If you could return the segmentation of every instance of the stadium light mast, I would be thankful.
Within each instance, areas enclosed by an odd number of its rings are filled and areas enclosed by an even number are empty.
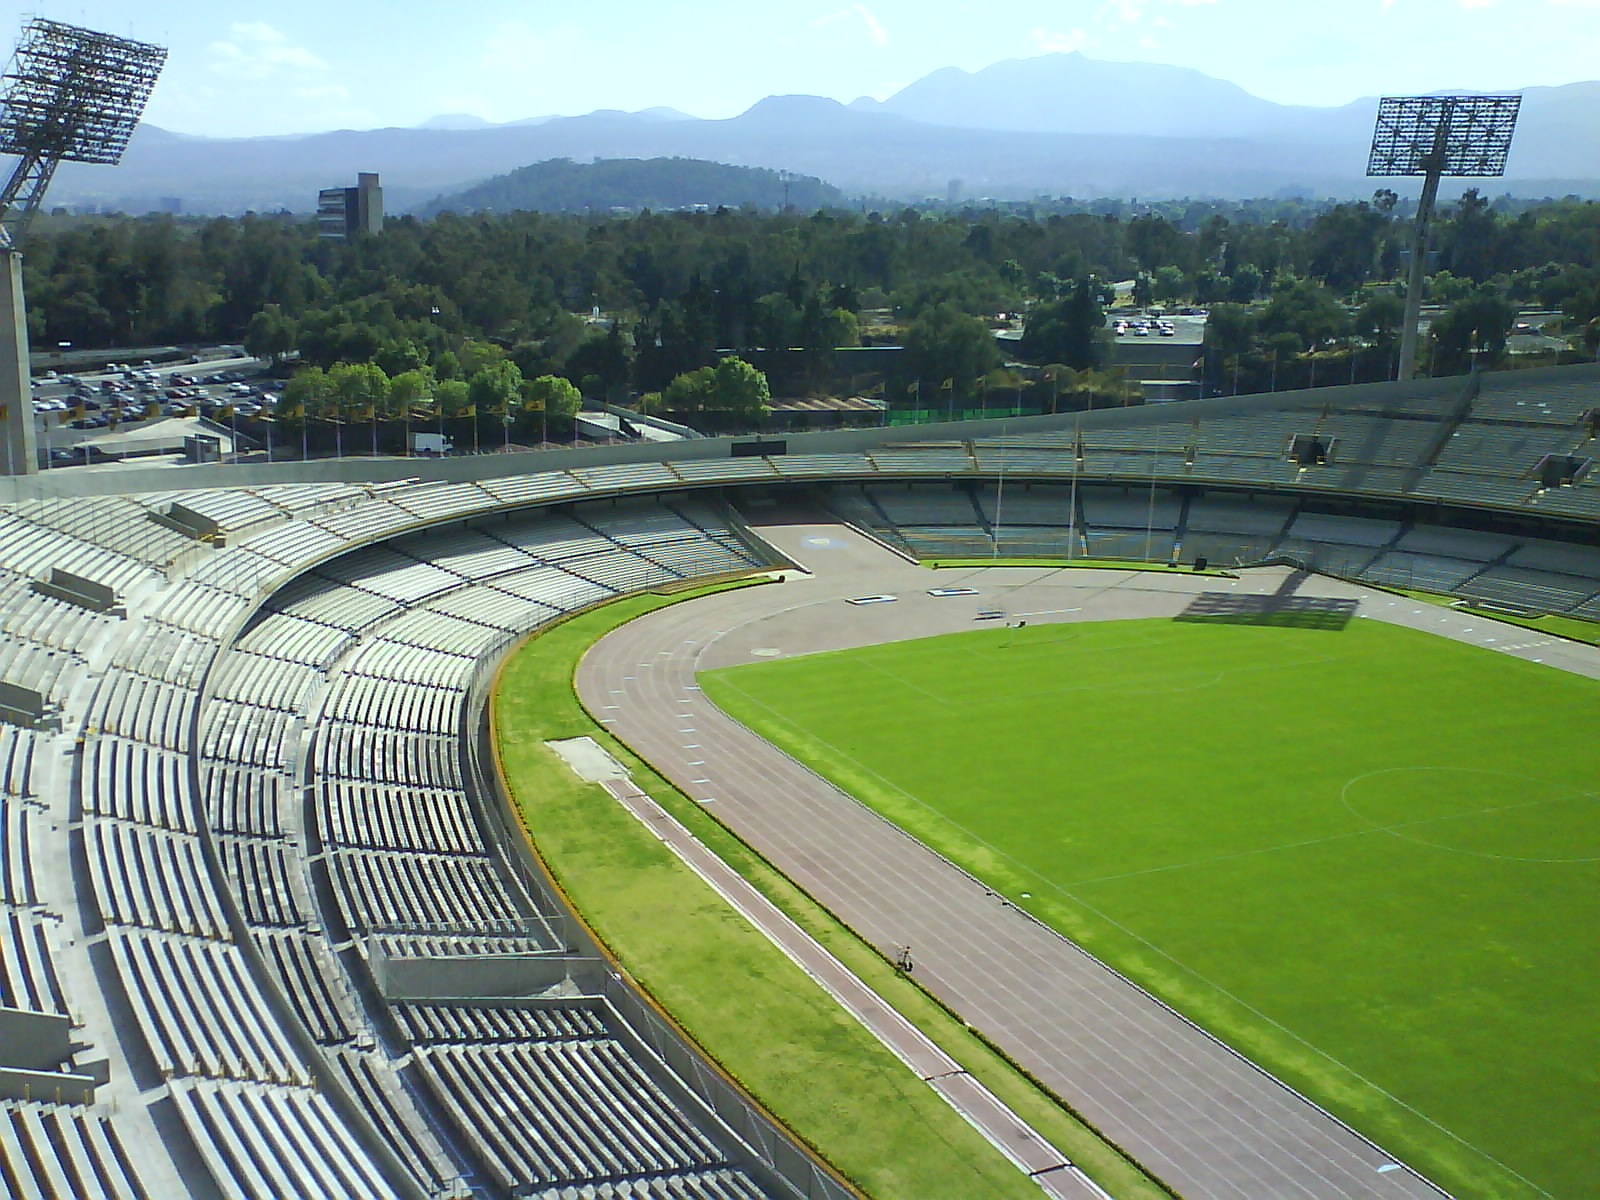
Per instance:
[[[0,99],[0,151],[19,158],[0,195],[0,356],[0,474],[31,474],[37,467],[25,302],[22,285],[20,245],[58,165],[64,161],[117,165],[137,125],[167,56],[164,48],[37,17],[27,23],[5,76],[6,92]]]
[[[1414,224],[1397,375],[1400,380],[1412,380],[1416,371],[1418,328],[1429,228],[1441,177],[1493,177],[1502,176],[1520,106],[1521,96],[1452,96],[1382,97],[1380,101],[1367,172],[1367,176],[1421,176],[1424,180]]]

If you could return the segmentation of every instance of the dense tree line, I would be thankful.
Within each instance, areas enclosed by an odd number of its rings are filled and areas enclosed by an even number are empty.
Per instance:
[[[764,168],[737,166],[690,158],[667,157],[647,159],[603,159],[581,164],[566,158],[549,159],[497,176],[450,196],[442,196],[421,207],[420,215],[431,216],[441,212],[517,211],[570,212],[653,209],[689,209],[720,205],[809,211],[845,203],[844,193],[818,179]]]
[[[778,213],[725,209],[612,217],[518,213],[391,220],[382,234],[345,243],[318,239],[311,223],[291,218],[41,218],[24,259],[35,344],[122,345],[244,340],[257,352],[279,356],[295,351],[307,366],[373,364],[391,379],[422,370],[430,381],[464,383],[503,360],[527,381],[556,376],[595,397],[664,392],[680,377],[716,363],[718,350],[782,347],[817,353],[820,375],[831,347],[855,343],[864,310],[891,310],[909,349],[907,378],[971,390],[999,365],[991,347],[979,350],[972,330],[999,313],[1028,313],[1024,355],[1082,373],[1104,366],[1103,314],[1110,280],[1134,280],[1136,302],[1199,302],[1213,307],[1217,352],[1291,359],[1356,339],[1372,344],[1392,336],[1410,220],[1391,192],[1366,202],[1316,207],[1297,202],[1171,204],[1130,212],[1119,204],[1039,215],[994,210]],[[1440,214],[1431,295],[1473,312],[1441,323],[1442,369],[1456,364],[1514,304],[1564,308],[1576,328],[1600,316],[1600,205],[1567,199],[1512,211],[1470,192]]]

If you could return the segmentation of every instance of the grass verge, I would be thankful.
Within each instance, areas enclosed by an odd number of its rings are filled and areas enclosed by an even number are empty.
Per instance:
[[[1121,1200],[1155,1200],[1168,1194],[1079,1121],[746,846],[661,778],[588,716],[573,693],[572,674],[584,650],[607,631],[651,610],[689,597],[636,596],[580,615],[537,634],[508,661],[496,686],[496,737],[512,798],[542,857],[588,923],[645,990],[771,1112],[871,1196],[961,1200],[997,1196],[1036,1200],[1037,1188],[598,787],[579,781],[543,743],[552,738],[591,735],[631,769],[638,784],[1040,1132]]]

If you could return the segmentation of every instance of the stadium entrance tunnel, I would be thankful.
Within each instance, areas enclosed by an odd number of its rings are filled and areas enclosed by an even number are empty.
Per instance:
[[[1352,599],[1275,594],[1271,595],[1241,595],[1230,592],[1206,592],[1198,595],[1174,620],[1180,622],[1204,622],[1342,631],[1357,612],[1359,601]]]

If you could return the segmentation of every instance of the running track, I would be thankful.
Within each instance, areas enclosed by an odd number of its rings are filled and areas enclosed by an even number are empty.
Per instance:
[[[1009,617],[1037,622],[1175,615],[1201,590],[1263,595],[1277,591],[1286,572],[1267,569],[1235,582],[1177,574],[994,568],[971,580],[981,598],[927,597],[928,586],[964,583],[949,570],[934,577],[855,532],[804,513],[756,521],[758,533],[813,574],[778,585],[732,591],[659,610],[608,635],[589,652],[577,672],[577,687],[590,711],[691,797],[716,806],[716,815],[861,935],[889,955],[902,943],[914,946],[918,980],[1179,1193],[1187,1197],[1262,1200],[1441,1197],[1437,1188],[908,836],[702,699],[695,672],[743,661],[971,629],[978,608],[1004,607]],[[1600,676],[1600,654],[1547,638],[1502,625],[1311,576],[1297,594],[1361,599],[1363,613],[1472,640],[1507,639],[1500,649]],[[895,593],[898,603],[847,608],[843,597]]]

